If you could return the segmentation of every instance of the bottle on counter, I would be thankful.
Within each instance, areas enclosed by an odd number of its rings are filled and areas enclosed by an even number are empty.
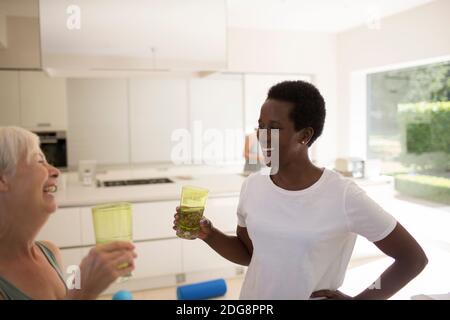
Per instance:
[[[83,173],[83,177],[82,181],[84,186],[91,186],[93,182],[93,180],[92,171],[89,169],[85,169]]]

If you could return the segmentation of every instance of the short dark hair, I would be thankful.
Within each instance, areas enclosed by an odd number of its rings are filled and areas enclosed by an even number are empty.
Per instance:
[[[289,116],[293,122],[296,130],[298,131],[304,128],[309,127],[313,128],[314,133],[311,139],[308,143],[309,147],[322,133],[326,114],[324,98],[316,87],[310,83],[303,81],[284,81],[271,87],[266,98],[280,101],[289,102],[294,105]]]

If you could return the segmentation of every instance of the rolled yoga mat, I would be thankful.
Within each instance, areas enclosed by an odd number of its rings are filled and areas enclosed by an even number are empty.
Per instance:
[[[222,296],[226,293],[227,289],[226,283],[224,279],[218,279],[214,280],[202,282],[193,284],[185,285],[177,287],[177,296],[178,300],[197,300],[217,297]]]

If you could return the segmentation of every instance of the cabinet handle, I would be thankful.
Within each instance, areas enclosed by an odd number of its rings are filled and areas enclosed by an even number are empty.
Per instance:
[[[38,122],[37,127],[50,127],[51,125],[51,123],[39,123]]]

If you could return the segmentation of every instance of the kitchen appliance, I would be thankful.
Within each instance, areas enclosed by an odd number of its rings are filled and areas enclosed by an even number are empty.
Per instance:
[[[58,168],[63,169],[67,168],[67,155],[66,132],[64,131],[47,131],[43,132],[33,132],[39,136],[41,149],[44,154],[46,158],[48,163]]]
[[[348,177],[359,178],[364,178],[365,176],[365,163],[363,159],[354,157],[349,157],[345,158],[339,158],[335,160],[335,170],[343,175]]]
[[[100,187],[105,187],[124,186],[143,185],[154,184],[169,183],[173,183],[173,181],[167,178],[150,178],[148,179],[141,179],[121,180],[99,181],[97,181],[97,186]]]
[[[90,186],[96,181],[97,161],[95,160],[79,160],[78,167],[78,173],[79,181],[85,186]]]

